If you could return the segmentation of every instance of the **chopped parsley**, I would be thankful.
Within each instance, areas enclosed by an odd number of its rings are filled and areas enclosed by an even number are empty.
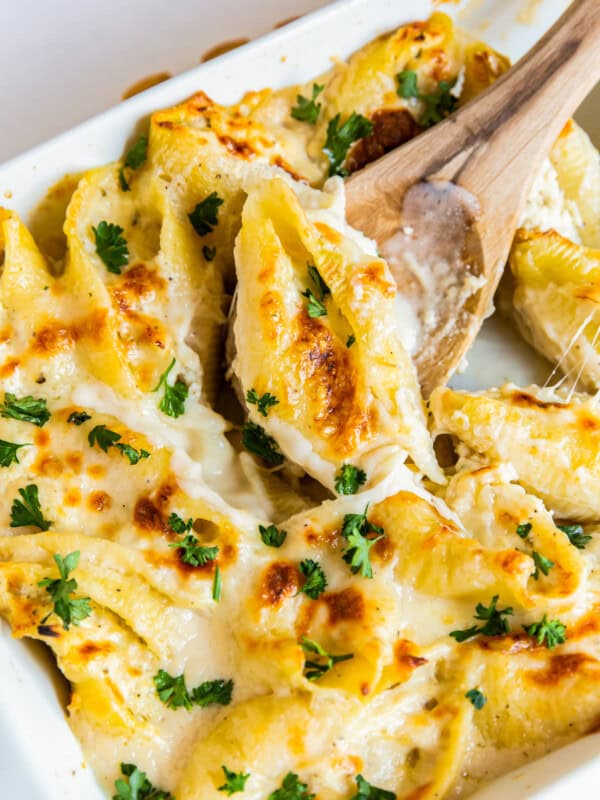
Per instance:
[[[396,794],[392,792],[374,786],[365,780],[363,776],[359,774],[354,778],[357,784],[358,792],[350,800],[396,800]]]
[[[534,579],[539,579],[540,572],[546,576],[550,573],[548,572],[556,565],[553,561],[545,557],[536,551],[532,551],[532,556],[535,566],[535,571],[531,574]]]
[[[265,545],[276,548],[281,547],[287,537],[287,533],[284,529],[279,529],[273,524],[266,527],[262,525],[258,526],[261,539]]]
[[[339,472],[335,478],[335,489],[338,494],[347,495],[356,494],[358,490],[366,481],[366,473],[362,470],[350,464],[343,464]]]
[[[325,86],[314,83],[312,87],[312,98],[310,99],[299,94],[296,98],[297,105],[291,108],[291,116],[297,120],[306,122],[312,125],[316,124],[322,105],[315,102],[317,98]]]
[[[46,400],[29,396],[18,398],[14,394],[6,392],[4,396],[4,401],[0,406],[0,413],[2,417],[28,422],[42,428],[48,421],[51,415],[47,408]]]
[[[103,452],[107,453],[110,447],[115,447],[123,455],[128,458],[130,465],[136,465],[141,459],[150,458],[150,453],[143,449],[138,450],[130,445],[125,443],[121,443],[121,435],[107,428],[103,423],[92,428],[88,434],[88,442],[90,447],[97,445]]]
[[[158,696],[165,705],[172,709],[185,708],[190,711],[193,705],[204,707],[215,704],[228,705],[231,701],[233,686],[233,681],[216,680],[204,682],[190,692],[186,687],[184,674],[174,677],[162,669],[153,677]]]
[[[314,295],[311,289],[308,289],[300,294],[304,297],[308,299],[307,308],[308,316],[311,318],[316,318],[328,315],[327,314],[327,310],[323,303]]]
[[[362,514],[345,514],[341,534],[349,543],[343,553],[343,560],[350,565],[351,572],[355,574],[359,573],[364,577],[369,578],[373,577],[372,567],[370,561],[370,551],[372,546],[385,536],[384,529],[367,521],[368,503]],[[370,534],[377,534],[375,537]]]
[[[190,695],[186,687],[183,674],[174,677],[164,670],[160,669],[153,679],[159,699],[169,708],[174,709],[183,707],[188,710],[192,710],[193,704]]]
[[[481,626],[476,626],[463,630],[457,630],[450,632],[450,636],[454,638],[458,643],[463,642],[479,634],[487,636],[500,636],[509,633],[510,627],[507,617],[513,615],[513,609],[510,607],[503,609],[497,609],[497,603],[500,595],[495,595],[488,607],[484,606],[481,602],[477,604],[476,609],[475,619],[483,621],[485,624]]]
[[[526,633],[536,639],[539,645],[545,644],[548,649],[552,649],[556,646],[565,642],[567,638],[566,631],[566,627],[559,619],[548,620],[545,613],[542,620],[527,626],[522,626]]]
[[[42,531],[46,531],[51,527],[52,522],[44,518],[38,496],[38,487],[34,484],[30,484],[25,487],[18,490],[21,499],[15,498],[12,502],[10,527],[14,528],[26,526],[34,526],[38,528]]]
[[[592,540],[592,536],[585,534],[582,525],[578,524],[571,525],[558,525],[557,527],[564,533],[565,533],[572,545],[579,549],[584,549],[588,543]]]
[[[222,590],[222,582],[220,568],[218,564],[215,569],[213,580],[212,593],[212,597],[215,602],[219,602],[221,598]]]
[[[284,458],[275,439],[268,434],[261,426],[251,422],[246,422],[243,427],[242,434],[242,442],[244,447],[250,452],[260,457],[265,461],[273,466],[277,466],[283,463]]]
[[[417,72],[413,70],[403,70],[396,75],[396,77],[398,84],[397,92],[398,96],[404,99],[418,98],[419,94],[417,80]]]
[[[229,796],[239,792],[243,792],[245,788],[245,785],[250,776],[250,773],[237,773],[228,769],[225,765],[222,765],[222,769],[225,777],[225,783],[218,787],[218,791],[224,792]]]
[[[465,693],[465,697],[470,701],[476,710],[481,710],[487,702],[487,698],[479,689],[475,688],[470,690]]]
[[[42,621],[42,625],[48,620],[53,612],[62,620],[64,629],[68,631],[71,624],[76,626],[91,614],[90,598],[73,598],[72,596],[78,587],[77,581],[69,576],[79,565],[80,551],[73,551],[63,558],[59,553],[53,556],[60,575],[59,579],[46,578],[38,582],[38,586],[44,588],[51,597],[54,604],[53,610]]]
[[[316,266],[308,264],[307,269],[309,277],[316,287],[319,299],[323,300],[332,293],[327,285],[321,276]]]
[[[130,191],[130,186],[125,175],[125,169],[136,170],[144,164],[147,158],[148,139],[146,135],[141,135],[127,152],[123,164],[118,173],[120,187],[122,191]]]
[[[306,660],[304,667],[304,677],[310,681],[314,681],[319,679],[333,668],[335,664],[352,659],[354,654],[333,655],[329,653],[317,642],[306,637],[302,637],[300,644],[304,653],[311,656],[311,660]]]
[[[219,548],[216,546],[203,546],[195,536],[191,534],[187,534],[182,541],[169,544],[169,547],[180,550],[179,557],[182,562],[190,566],[195,567],[203,566],[217,558]],[[171,519],[169,517],[169,525]]]
[[[83,411],[81,412],[72,412],[69,416],[67,420],[68,424],[73,424],[77,426],[80,426],[92,418],[92,416]]]
[[[279,400],[273,395],[268,392],[259,397],[257,391],[253,388],[248,390],[246,396],[246,400],[248,404],[256,405],[258,411],[263,417],[267,417],[268,409],[273,406],[278,404]]]
[[[212,262],[216,256],[216,251],[217,253],[216,247],[209,247],[205,245],[202,249],[203,256],[207,262]]]
[[[233,680],[216,680],[212,681],[206,681],[192,691],[192,699],[193,703],[201,707],[217,704],[220,705],[229,705],[232,699],[233,685]]]
[[[204,236],[212,232],[214,228],[218,223],[218,212],[219,208],[225,201],[214,191],[195,206],[194,210],[188,216],[188,217],[194,229],[199,236]]]
[[[164,395],[159,404],[159,409],[166,415],[175,418],[177,418],[185,413],[185,402],[188,396],[189,390],[188,386],[182,378],[178,377],[172,385],[168,383],[168,377],[176,362],[174,357],[169,366],[161,376],[159,381],[153,392],[157,392],[164,386]]]
[[[522,523],[517,526],[516,531],[517,535],[522,539],[527,539],[532,529],[532,523],[526,522],[527,523]]]
[[[349,348],[356,342],[356,338],[354,334],[350,334],[346,342],[346,347]]]
[[[315,800],[316,794],[309,793],[307,784],[300,782],[298,775],[289,771],[278,789],[269,794],[267,800]]]
[[[417,73],[412,70],[404,70],[395,75],[398,83],[397,93],[400,98],[407,99],[415,98],[421,100],[424,107],[419,121],[420,125],[426,128],[431,127],[456,111],[458,104],[458,98],[452,94],[452,90],[457,80],[439,82],[437,88],[429,94],[423,94],[418,90]]]
[[[176,533],[181,534],[189,532],[193,526],[193,520],[191,517],[186,521],[173,511],[168,518],[168,524],[171,530]]]
[[[319,563],[311,559],[305,559],[300,564],[300,570],[306,579],[303,586],[298,593],[303,593],[315,601],[324,592],[327,585],[327,580],[324,572]]]
[[[145,773],[140,770],[133,764],[121,763],[120,767],[122,775],[128,780],[120,778],[115,781],[115,787],[118,793],[113,796],[112,800],[175,800],[171,793],[155,788],[148,779]]]
[[[425,108],[420,118],[419,122],[423,127],[428,128],[438,123],[455,112],[458,106],[458,98],[451,93],[456,81],[452,81],[440,81],[435,91],[426,95],[420,95],[420,99],[424,102]]]
[[[129,252],[126,240],[121,235],[124,229],[121,226],[103,221],[99,222],[97,227],[91,226],[95,237],[96,252],[110,273],[121,275],[121,267],[127,265],[129,260]]]
[[[31,446],[29,443],[17,444],[0,439],[0,467],[9,467],[13,462],[19,464],[19,457],[18,452],[20,448]]]
[[[120,434],[110,430],[103,424],[94,427],[88,434],[88,442],[91,448],[97,444],[100,449],[106,453],[108,452],[108,448],[111,447],[122,438]]]
[[[329,176],[338,175],[343,177],[347,175],[347,171],[342,166],[346,158],[350,146],[355,142],[371,134],[373,130],[373,123],[360,114],[353,111],[344,124],[340,126],[341,115],[339,113],[328,122],[326,141],[323,149],[330,162]]]

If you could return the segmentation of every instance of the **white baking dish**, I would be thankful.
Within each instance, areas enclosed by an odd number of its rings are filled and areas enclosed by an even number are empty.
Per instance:
[[[328,68],[331,56],[343,57],[383,31],[410,20],[427,16],[432,10],[431,0],[341,0],[253,43],[158,86],[11,161],[0,167],[0,201],[25,217],[48,187],[65,173],[77,171],[118,158],[136,125],[153,110],[172,104],[201,88],[221,102],[231,102],[247,89],[301,82]],[[27,800],[104,800],[65,720],[61,685],[40,648],[12,640],[7,626],[0,624],[0,798]],[[483,800],[520,800],[526,798],[557,800],[578,791],[581,798],[597,797],[600,784],[600,738],[597,734],[504,778],[478,795]],[[459,22],[514,58],[519,57],[568,5],[568,0],[473,0],[444,6]],[[470,368],[455,380],[456,385],[480,389],[504,381],[508,376],[520,383],[546,379],[547,367],[494,320],[489,321],[469,356]],[[599,119],[598,104],[588,119]]]

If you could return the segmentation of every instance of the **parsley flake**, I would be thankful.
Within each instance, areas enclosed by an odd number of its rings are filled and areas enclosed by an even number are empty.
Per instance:
[[[300,644],[304,653],[311,656],[311,660],[305,660],[304,671],[304,677],[310,681],[314,681],[319,679],[328,672],[338,663],[352,659],[354,654],[333,655],[329,653],[317,642],[306,637],[302,637]],[[313,660],[315,658],[319,660]]]
[[[63,558],[59,553],[53,556],[60,575],[59,579],[46,578],[38,582],[38,586],[44,588],[51,597],[54,604],[53,612],[50,612],[42,621],[43,625],[54,612],[62,621],[64,629],[68,631],[71,624],[76,626],[91,614],[90,598],[73,598],[72,596],[78,587],[77,581],[69,576],[79,565],[80,551],[73,551]]]
[[[418,123],[426,128],[431,127],[441,121],[455,112],[458,106],[458,98],[451,93],[456,81],[440,81],[436,90],[429,94],[418,96],[423,101],[425,108]]]
[[[548,572],[556,565],[553,561],[545,557],[536,551],[532,551],[532,556],[535,566],[535,570],[531,576],[538,581],[540,572],[546,576],[550,573]]]
[[[349,348],[356,342],[356,338],[354,334],[350,334],[346,342],[346,347]]]
[[[194,567],[198,567],[203,566],[217,558],[219,548],[216,546],[203,546],[195,536],[191,534],[187,534],[183,540],[174,543],[170,543],[168,547],[180,550],[179,557],[182,562]]]
[[[366,481],[366,473],[362,470],[350,464],[343,464],[339,472],[335,478],[335,489],[338,494],[347,495],[356,494],[358,490]]]
[[[170,417],[177,418],[185,413],[185,402],[189,393],[189,388],[182,378],[178,377],[172,385],[168,383],[168,377],[176,362],[175,357],[171,362],[169,366],[161,376],[159,381],[153,392],[157,392],[164,386],[164,395],[159,404],[159,409],[165,414]]]
[[[582,525],[578,524],[571,525],[559,525],[557,526],[561,531],[565,533],[572,545],[579,549],[584,549],[588,543],[592,540],[592,536],[585,534]]]
[[[47,408],[46,400],[29,396],[18,398],[14,394],[6,392],[4,396],[4,401],[0,406],[0,413],[2,417],[28,422],[42,428],[48,421],[51,415]]]
[[[261,539],[265,545],[276,548],[281,547],[287,537],[287,533],[284,529],[279,529],[273,524],[266,527],[262,525],[258,526]]]
[[[110,273],[121,275],[121,267],[127,265],[129,260],[129,252],[126,240],[121,235],[124,229],[121,226],[103,221],[99,222],[97,227],[91,226],[95,237],[96,252]]]
[[[13,463],[20,464],[18,452],[20,448],[31,446],[30,443],[17,444],[0,439],[0,467],[8,467]]]
[[[314,83],[312,89],[312,98],[310,99],[299,94],[296,98],[297,105],[291,108],[291,116],[297,120],[306,122],[312,125],[316,124],[321,108],[321,104],[315,103],[316,99],[323,90],[325,86]]]
[[[194,229],[199,236],[204,236],[212,232],[214,228],[218,223],[218,209],[225,201],[214,191],[195,206],[194,210],[188,215],[188,217]]]
[[[113,796],[112,800],[175,800],[171,793],[155,788],[148,779],[145,773],[140,770],[133,764],[121,763],[120,768],[122,774],[127,780],[120,778],[115,781],[115,787],[118,793]]]
[[[465,697],[470,701],[476,710],[481,710],[487,702],[487,698],[479,689],[475,688],[470,690],[465,693]]]
[[[330,163],[329,176],[338,175],[345,177],[348,173],[342,166],[346,158],[350,146],[355,142],[371,134],[373,130],[373,123],[360,114],[353,111],[344,124],[340,126],[341,115],[339,113],[328,122],[326,141],[323,150]]]
[[[113,446],[128,458],[130,465],[135,465],[142,459],[150,458],[150,453],[144,449],[137,450],[130,445],[122,443],[118,443]]]
[[[315,265],[308,264],[307,269],[309,277],[314,284],[318,292],[318,296],[321,301],[331,294],[329,287],[327,285],[321,276]]]
[[[365,780],[363,776],[359,774],[355,778],[356,784],[357,782],[358,793],[351,798],[351,800],[396,800],[396,794],[392,792],[374,786]]]
[[[558,645],[563,643],[567,640],[566,627],[559,619],[548,620],[545,613],[542,620],[527,626],[522,626],[527,634],[535,638],[539,645],[545,644],[548,649],[552,649]]]
[[[345,514],[341,534],[349,543],[343,553],[343,560],[349,564],[352,574],[360,573],[364,577],[369,579],[373,577],[372,567],[370,561],[370,551],[373,545],[385,536],[384,529],[367,521],[368,503],[362,514]],[[373,536],[370,534],[378,534]]]
[[[173,709],[184,708],[190,711],[193,705],[204,707],[215,704],[228,705],[231,701],[233,686],[233,681],[216,680],[204,682],[190,692],[186,687],[184,674],[174,677],[161,668],[153,678],[159,698],[168,707]]]
[[[46,531],[51,527],[52,522],[44,518],[38,496],[38,487],[34,484],[30,484],[25,487],[18,490],[21,499],[15,498],[12,502],[10,527],[14,528],[26,526],[33,526],[37,527],[42,531]]]
[[[225,765],[222,765],[222,769],[225,777],[225,782],[223,785],[219,786],[217,790],[225,793],[229,796],[245,790],[245,785],[250,776],[250,773],[237,773],[228,769]]]
[[[481,620],[486,623],[482,626],[476,626],[463,630],[457,630],[450,632],[450,636],[460,643],[465,641],[479,634],[487,636],[500,636],[509,633],[510,629],[509,621],[505,617],[513,615],[513,610],[511,606],[505,609],[497,609],[497,603],[500,595],[495,595],[492,600],[488,608],[481,603],[477,603],[476,610],[475,619]]]
[[[298,775],[289,771],[282,781],[280,788],[269,794],[267,800],[315,800],[316,794],[309,793],[307,784],[300,782]]]
[[[398,83],[398,87],[397,92],[398,96],[404,99],[418,98],[419,94],[417,80],[417,72],[413,70],[403,70],[396,75],[396,79]]]
[[[125,169],[135,171],[144,164],[147,158],[148,139],[146,135],[141,135],[128,151],[125,157],[123,165],[119,170],[119,183],[122,191],[130,191],[130,186],[125,175]]]
[[[274,466],[277,466],[283,463],[284,458],[275,439],[268,434],[261,426],[251,422],[246,422],[243,427],[242,434],[242,442],[244,447],[250,452],[260,457],[268,463]]]
[[[300,570],[306,579],[303,586],[298,593],[303,593],[315,601],[324,592],[327,585],[327,580],[324,572],[319,563],[311,559],[305,559],[300,564]]]
[[[246,400],[248,404],[256,405],[258,411],[263,417],[267,417],[268,409],[273,406],[279,404],[279,400],[273,395],[268,392],[259,397],[257,391],[253,388],[248,390],[246,396]]]
[[[304,297],[308,299],[307,308],[308,316],[311,318],[316,318],[328,315],[327,314],[327,310],[323,303],[314,295],[311,289],[308,289],[300,294]]]
[[[90,447],[93,447],[97,444],[100,449],[107,454],[109,446],[111,447],[122,438],[120,434],[110,430],[104,424],[93,427],[88,434],[88,442]]]
[[[174,512],[172,512],[168,519],[168,525],[172,531],[179,534],[183,534],[191,531],[193,524],[193,519],[189,518],[186,523],[184,519]]]
[[[532,523],[526,522],[527,523],[522,523],[517,526],[516,531],[517,535],[522,539],[527,539],[532,529]]]
[[[216,251],[217,253],[216,247],[209,247],[205,245],[202,248],[202,252],[205,259],[209,263],[213,261],[216,256]]]
[[[67,420],[68,424],[73,424],[77,426],[80,426],[92,418],[90,415],[83,411],[81,412],[77,412],[75,411],[70,414]]]

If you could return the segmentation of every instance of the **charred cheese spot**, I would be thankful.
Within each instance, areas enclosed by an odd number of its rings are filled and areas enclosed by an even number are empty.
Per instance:
[[[66,453],[64,457],[65,462],[69,468],[72,472],[77,474],[81,472],[83,457],[81,453],[76,451],[71,451],[73,452]]]
[[[547,408],[566,409],[571,408],[571,405],[557,402],[553,402],[543,401],[524,391],[514,391],[509,394],[509,399],[517,406],[525,408],[532,408],[549,409]]]
[[[6,378],[11,376],[16,370],[20,365],[21,361],[17,358],[8,358],[0,368],[0,378]]]
[[[81,491],[77,488],[71,488],[66,491],[63,497],[63,501],[66,506],[74,507],[78,506],[81,502]]]
[[[46,430],[36,430],[33,435],[34,443],[40,448],[48,446],[51,440],[50,433]]]
[[[100,309],[94,311],[86,317],[69,325],[55,320],[50,320],[41,328],[34,332],[34,342],[31,348],[32,354],[43,357],[50,357],[55,355],[59,352],[70,348],[82,340],[88,340],[96,344],[101,344],[106,333],[107,315],[106,309]]]
[[[166,533],[172,533],[167,523],[161,510],[150,497],[146,496],[141,498],[136,502],[133,516],[135,524],[140,528],[147,531],[156,531]]]
[[[575,678],[584,673],[589,673],[600,678],[600,661],[582,653],[568,653],[566,654],[555,654],[550,656],[548,665],[542,670],[529,670],[524,673],[524,677],[532,683],[538,686],[556,686],[566,680]]]
[[[62,460],[55,456],[51,455],[41,455],[31,467],[32,471],[44,477],[57,478],[63,474],[64,466]]]
[[[380,295],[389,299],[393,299],[396,294],[396,287],[394,283],[389,280],[387,268],[383,261],[379,260],[356,266],[353,277],[353,281],[358,284],[362,284],[365,288],[374,287]]]
[[[86,469],[86,473],[92,478],[98,480],[104,477],[107,473],[107,469],[104,465],[100,464],[93,464]]]
[[[88,497],[87,504],[91,511],[101,513],[111,508],[112,503],[112,499],[110,495],[104,491],[94,491]]]
[[[578,423],[584,431],[586,433],[590,433],[600,431],[600,418],[591,415],[590,413],[583,412],[578,415],[577,420]]]
[[[296,565],[289,562],[279,561],[269,565],[263,575],[260,585],[260,597],[265,605],[278,606],[287,597],[293,596],[298,591],[300,579]]]
[[[415,669],[429,662],[426,658],[413,654],[417,647],[417,645],[409,640],[401,639],[396,642],[394,649],[394,654],[395,664],[406,681]]]
[[[321,599],[326,604],[329,615],[329,624],[336,625],[342,622],[358,622],[364,620],[365,616],[365,602],[363,594],[360,590],[350,587],[339,592],[323,594]]]
[[[115,651],[116,647],[111,641],[103,641],[97,642],[93,641],[89,641],[84,643],[77,648],[78,653],[84,661],[93,659],[95,657],[101,655],[105,655]]]

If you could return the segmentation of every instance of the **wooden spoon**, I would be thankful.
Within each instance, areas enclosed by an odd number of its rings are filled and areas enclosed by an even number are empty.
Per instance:
[[[382,255],[388,259],[401,293],[417,308],[422,336],[414,358],[425,397],[448,380],[460,363],[491,308],[493,295],[504,268],[522,207],[545,158],[563,126],[600,77],[600,0],[576,0],[546,35],[517,64],[484,93],[443,122],[346,179],[348,221],[377,242]]]

